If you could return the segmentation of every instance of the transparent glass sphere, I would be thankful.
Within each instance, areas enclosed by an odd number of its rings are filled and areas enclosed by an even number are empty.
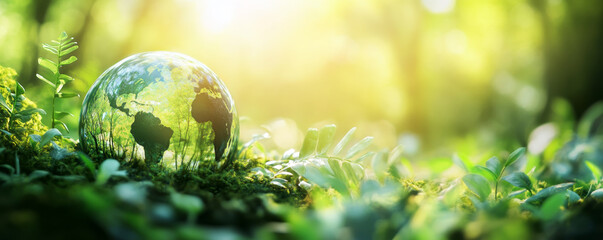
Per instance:
[[[79,130],[81,145],[86,152],[104,157],[144,161],[148,165],[161,163],[176,167],[194,167],[201,161],[214,161],[221,164],[233,160],[237,145],[239,130],[238,116],[231,96],[224,84],[207,66],[192,58],[182,54],[170,52],[147,52],[133,55],[122,60],[108,69],[98,78],[85,97],[81,114]]]

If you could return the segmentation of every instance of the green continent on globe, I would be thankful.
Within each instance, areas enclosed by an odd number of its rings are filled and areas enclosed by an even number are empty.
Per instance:
[[[194,119],[199,123],[212,122],[212,129],[215,135],[213,142],[216,160],[220,160],[227,146],[227,139],[231,134],[230,129],[233,115],[228,114],[228,109],[226,109],[224,104],[221,104],[222,101],[221,96],[215,96],[207,92],[201,92],[202,89],[208,89],[207,86],[203,86],[202,82],[194,89],[197,94],[191,105],[191,113]]]
[[[176,168],[183,167],[191,168],[197,166],[200,161],[212,161],[222,165],[232,160],[236,151],[239,130],[238,117],[230,94],[220,79],[207,67],[198,61],[182,54],[167,52],[150,52],[133,55],[119,62],[107,70],[98,78],[85,97],[80,118],[80,137],[83,149],[90,153],[110,158],[145,161],[148,165],[162,163]]]
[[[135,119],[131,126],[131,130],[130,131],[136,142],[140,145],[144,147],[146,163],[151,164],[157,163],[162,159],[164,152],[168,149],[170,140],[173,134],[173,130],[161,124],[161,120],[150,113],[143,112],[139,112],[135,115]],[[152,132],[148,130],[152,128]]]

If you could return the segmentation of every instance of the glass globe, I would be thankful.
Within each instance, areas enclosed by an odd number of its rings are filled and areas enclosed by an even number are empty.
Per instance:
[[[182,54],[170,52],[148,52],[133,55],[122,60],[105,71],[96,81],[88,92],[83,102],[79,130],[81,144],[84,150],[90,154],[110,158],[143,161],[149,166],[160,163],[179,168],[193,168],[203,161],[214,161],[221,166],[233,160],[236,150],[239,131],[238,116],[231,96],[224,84],[213,71],[199,61]]]

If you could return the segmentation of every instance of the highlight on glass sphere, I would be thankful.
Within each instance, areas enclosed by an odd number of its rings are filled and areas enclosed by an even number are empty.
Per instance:
[[[201,161],[215,161],[217,165],[224,166],[234,159],[238,140],[239,126],[237,113],[231,95],[217,75],[201,62],[182,54],[170,52],[149,52],[136,54],[126,58],[109,68],[98,78],[85,97],[80,118],[79,134],[83,149],[90,154],[102,156],[106,158],[117,158],[145,162],[148,166],[163,164],[177,169],[183,167],[191,169],[197,167]]]

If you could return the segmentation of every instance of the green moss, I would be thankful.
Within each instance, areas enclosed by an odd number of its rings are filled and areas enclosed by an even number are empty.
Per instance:
[[[43,133],[48,129],[41,123],[41,115],[38,113],[34,113],[30,119],[26,121],[22,121],[18,118],[13,120],[14,122],[9,124],[10,118],[10,112],[4,108],[0,108],[0,127],[13,135],[9,136],[5,134],[2,135],[2,146],[9,148],[13,148],[21,147],[27,141],[30,134],[39,134]],[[15,77],[17,76],[16,72],[10,68],[0,66],[0,93],[4,99],[9,100],[5,102],[10,108],[14,108],[11,93],[15,89],[16,83]],[[19,99],[17,109],[28,109],[37,107],[35,103],[21,94],[21,99]]]

